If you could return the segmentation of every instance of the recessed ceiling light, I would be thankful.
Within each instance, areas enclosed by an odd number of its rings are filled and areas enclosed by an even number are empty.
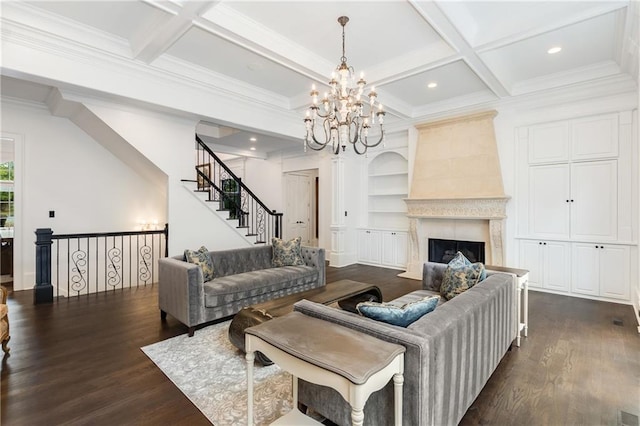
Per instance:
[[[559,46],[555,46],[548,49],[547,53],[550,54],[554,54],[560,52],[562,49],[563,48]]]
[[[254,137],[250,137],[249,140],[252,142],[256,142],[257,140],[258,139]]]
[[[255,151],[257,149],[254,147],[250,147],[251,152],[252,151]]]
[[[427,87],[430,88],[434,88],[438,86],[439,85],[435,82],[432,82],[428,83]]]

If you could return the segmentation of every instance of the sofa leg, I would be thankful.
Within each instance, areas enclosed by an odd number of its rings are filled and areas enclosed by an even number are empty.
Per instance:
[[[195,332],[195,327],[189,327],[188,330],[188,337],[193,337]]]
[[[161,310],[160,309],[160,314],[161,320],[166,320],[167,316],[167,313],[165,311]]]

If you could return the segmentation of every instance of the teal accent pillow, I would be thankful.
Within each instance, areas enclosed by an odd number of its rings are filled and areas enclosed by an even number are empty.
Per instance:
[[[272,261],[274,267],[291,266],[296,266],[305,265],[304,261],[301,254],[301,237],[297,237],[288,241],[284,241],[279,238],[274,237],[272,240],[273,256]]]
[[[456,296],[461,294],[486,278],[486,271],[483,264],[479,262],[475,263],[471,263],[461,252],[457,252],[456,256],[450,261],[443,275],[440,293],[446,300],[450,300]]]
[[[359,314],[368,318],[394,325],[402,327],[406,327],[435,309],[441,296],[428,296],[423,299],[415,302],[408,303],[400,307],[389,303],[365,302],[359,303],[356,307]]]
[[[203,273],[204,281],[211,281],[214,277],[214,272],[213,263],[210,255],[208,250],[205,246],[201,246],[197,251],[186,249],[184,252],[184,256],[187,262],[195,264],[201,267]]]

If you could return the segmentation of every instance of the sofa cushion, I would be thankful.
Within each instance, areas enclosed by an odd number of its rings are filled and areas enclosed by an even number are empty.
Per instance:
[[[442,296],[449,300],[472,287],[486,277],[486,271],[483,264],[479,262],[475,263],[471,263],[461,252],[457,252],[456,256],[450,261],[444,273],[440,290]]]
[[[301,237],[297,237],[288,241],[284,241],[279,238],[272,238],[273,254],[273,266],[275,267],[292,266],[303,265],[305,264],[302,258],[301,251]]]
[[[272,245],[258,246],[252,247],[246,247],[209,252],[213,263],[216,278],[273,267],[272,260]]]
[[[203,273],[204,281],[208,281],[214,278],[214,270],[212,261],[208,250],[205,246],[201,246],[197,251],[186,249],[184,252],[184,256],[187,262],[195,264],[200,266]]]
[[[372,319],[399,326],[406,327],[428,313],[433,311],[438,304],[441,296],[428,296],[420,300],[403,305],[399,307],[392,303],[361,302],[355,307],[361,315]]]
[[[204,284],[205,307],[216,307],[233,303],[246,299],[258,297],[262,295],[280,291],[286,291],[282,296],[295,292],[290,289],[312,283],[318,280],[318,269],[304,265],[302,266],[289,266],[259,270],[216,278]]]

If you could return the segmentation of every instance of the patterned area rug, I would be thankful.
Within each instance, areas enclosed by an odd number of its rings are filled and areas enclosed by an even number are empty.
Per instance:
[[[247,424],[246,413],[247,394],[246,365],[244,355],[230,343],[227,336],[230,321],[197,330],[194,337],[189,338],[186,334],[140,348],[215,426]],[[291,376],[275,365],[263,367],[256,363],[254,368],[255,418],[257,425],[268,424],[291,409]]]

